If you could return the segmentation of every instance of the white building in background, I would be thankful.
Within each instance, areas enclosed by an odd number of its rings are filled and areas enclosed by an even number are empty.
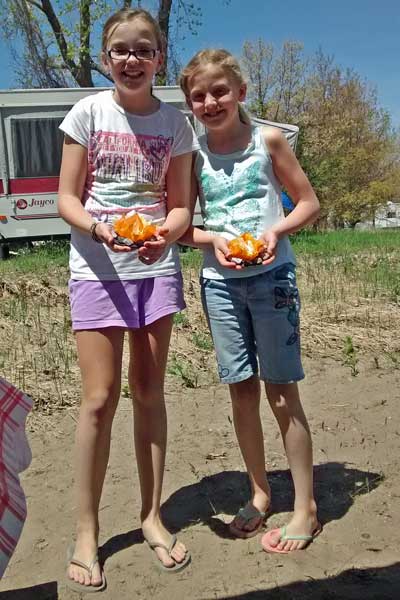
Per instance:
[[[400,227],[400,200],[388,202],[386,206],[381,208],[377,213],[375,220],[375,227]]]
[[[356,225],[356,229],[383,228],[393,228],[400,227],[400,199],[395,201],[390,201],[384,206],[383,206],[377,210],[376,215],[374,221],[364,221]]]

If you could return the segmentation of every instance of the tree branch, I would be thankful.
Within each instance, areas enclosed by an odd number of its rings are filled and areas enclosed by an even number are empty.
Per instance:
[[[42,5],[41,5],[33,0],[26,0],[29,4],[35,7],[45,14],[44,10],[43,9]]]
[[[67,42],[66,41],[61,24],[52,6],[51,0],[41,0],[41,10],[45,15],[52,29],[63,60],[74,78],[78,81],[76,77],[79,77],[79,70],[77,65],[69,55]],[[33,0],[26,0],[30,4],[35,6],[38,4]]]
[[[113,81],[111,77],[101,64],[97,63],[91,59],[90,66],[91,70],[97,72],[111,82]]]

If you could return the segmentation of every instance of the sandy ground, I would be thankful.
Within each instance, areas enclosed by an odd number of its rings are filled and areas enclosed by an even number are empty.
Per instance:
[[[133,450],[130,401],[122,397],[113,428],[112,452],[101,505],[101,550],[109,587],[100,597],[105,600],[162,599],[224,600],[243,599],[395,599],[400,597],[400,503],[399,448],[400,438],[400,369],[376,369],[376,361],[364,360],[357,377],[353,377],[349,368],[329,359],[316,361],[305,358],[307,377],[300,387],[314,438],[316,494],[324,533],[306,550],[289,556],[269,555],[262,551],[259,536],[248,541],[230,539],[226,525],[248,496],[247,481],[231,423],[227,387],[218,384],[198,389],[184,389],[177,378],[169,376],[167,382],[167,398],[170,428],[163,508],[166,524],[185,541],[192,554],[192,564],[180,574],[170,575],[161,573],[155,568],[150,550],[144,545],[139,526],[139,501],[137,472]],[[27,496],[29,514],[18,547],[0,584],[0,600],[65,600],[80,597],[65,587],[66,547],[71,539],[74,523],[72,454],[77,408],[73,406],[47,416],[37,412],[29,419],[28,430],[34,459],[21,479]],[[273,494],[273,513],[266,524],[269,528],[285,523],[293,503],[293,491],[277,427],[265,403],[263,414],[267,463]]]

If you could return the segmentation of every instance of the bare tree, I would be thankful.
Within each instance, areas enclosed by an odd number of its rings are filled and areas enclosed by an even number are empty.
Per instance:
[[[333,57],[325,55],[320,48],[311,60],[304,59],[302,44],[287,40],[279,54],[275,53],[273,47],[260,40],[255,44],[248,42],[244,45],[242,61],[248,74],[250,86],[250,97],[259,115],[275,121],[295,123],[301,127],[297,150],[298,156],[316,191],[321,203],[322,219],[336,227],[347,225],[353,227],[362,219],[372,218],[378,208],[394,197],[397,192],[400,179],[400,145],[399,134],[392,131],[387,113],[379,108],[376,91],[351,69],[344,69],[334,63]]]
[[[25,42],[24,46],[21,51],[15,49],[11,44],[11,52],[15,65],[15,72],[17,77],[24,87],[64,87],[68,86],[68,79],[65,75],[49,52],[49,45],[45,42],[42,32],[39,20],[34,13],[31,6],[24,0],[15,0],[11,9],[13,24],[12,33],[9,29],[11,19],[8,19],[4,33],[9,39],[14,35],[19,34]]]
[[[4,26],[0,34],[8,40],[12,48],[12,54],[17,66],[16,73],[19,83],[26,87],[32,87],[76,85],[84,87],[91,87],[100,80],[110,79],[99,58],[100,50],[98,39],[93,41],[91,35],[94,25],[106,19],[111,13],[120,8],[135,6],[140,7],[155,3],[127,0],[77,0],[73,2],[50,0],[0,0],[0,13]],[[184,29],[193,34],[201,24],[201,7],[190,0],[158,0],[157,17],[165,38],[166,63],[159,75],[157,83],[165,84],[168,80],[168,56],[177,69],[178,53],[171,48],[171,17],[176,25],[175,41],[179,41]],[[14,44],[18,40],[18,50]],[[20,51],[21,42],[23,49]]]
[[[275,64],[275,92],[273,100],[274,107],[272,117],[275,120],[288,121],[298,112],[298,103],[303,101],[304,95],[304,78],[306,67],[302,53],[303,51],[303,44],[292,41],[286,41],[283,46],[282,51]]]
[[[275,76],[273,67],[274,55],[274,49],[272,44],[266,44],[259,38],[254,44],[248,41],[243,44],[241,61],[250,84],[249,94],[251,107],[251,110],[260,117],[264,117],[264,111],[267,100],[273,89]]]

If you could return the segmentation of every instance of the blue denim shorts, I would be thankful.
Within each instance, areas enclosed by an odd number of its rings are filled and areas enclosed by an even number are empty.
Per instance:
[[[201,278],[201,292],[203,307],[207,317],[216,353],[220,380],[224,383],[235,383],[247,379],[260,371],[260,379],[273,383],[282,384],[295,382],[305,378],[301,360],[299,324],[300,298],[296,283],[295,266],[289,262],[259,275],[219,280]]]

